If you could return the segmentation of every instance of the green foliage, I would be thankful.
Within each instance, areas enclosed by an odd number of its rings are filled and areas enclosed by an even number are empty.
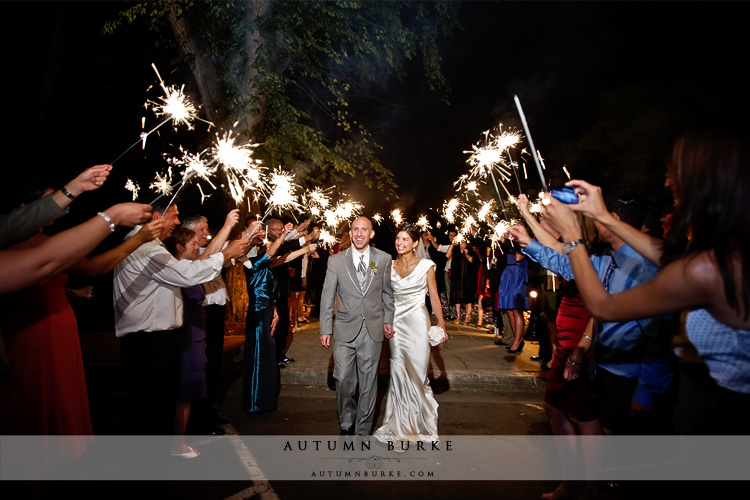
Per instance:
[[[449,88],[441,69],[438,39],[456,30],[458,2],[443,0],[432,2],[398,1],[332,1],[268,0],[268,10],[259,14],[254,9],[262,5],[248,0],[195,2],[172,0],[134,4],[105,26],[104,33],[111,33],[135,21],[144,22],[163,44],[169,31],[169,15],[185,16],[191,39],[199,49],[199,54],[181,53],[180,60],[194,68],[197,56],[209,60],[217,70],[218,80],[202,83],[218,87],[223,99],[227,124],[240,120],[246,133],[261,145],[257,151],[270,167],[280,165],[310,184],[338,184],[356,175],[361,175],[367,187],[381,191],[388,197],[394,196],[395,185],[392,173],[379,162],[377,142],[359,116],[364,106],[372,106],[373,101],[388,99],[389,87],[405,79],[408,71],[419,59],[430,88],[446,103]]]

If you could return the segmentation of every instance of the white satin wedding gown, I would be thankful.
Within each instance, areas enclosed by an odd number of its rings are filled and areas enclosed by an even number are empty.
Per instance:
[[[435,265],[431,260],[422,259],[408,276],[402,277],[392,268],[392,281],[395,303],[394,329],[397,334],[389,340],[390,352],[390,381],[383,424],[374,433],[374,437],[382,442],[393,441],[438,441],[438,404],[434,397],[427,375],[430,353],[428,331],[431,326],[430,317],[425,304],[425,298],[427,291],[427,274],[430,268],[434,269]]]

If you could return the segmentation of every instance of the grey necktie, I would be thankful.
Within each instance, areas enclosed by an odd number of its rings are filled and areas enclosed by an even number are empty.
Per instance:
[[[366,279],[366,267],[364,261],[364,255],[360,255],[360,261],[358,267],[358,276],[360,284],[361,289],[364,289],[364,287]]]

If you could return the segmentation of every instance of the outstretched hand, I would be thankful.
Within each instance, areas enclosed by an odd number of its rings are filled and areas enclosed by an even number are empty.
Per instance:
[[[227,213],[225,221],[224,226],[230,228],[234,227],[239,221],[239,209],[234,209]]]
[[[135,235],[134,237],[138,238],[142,243],[145,243],[151,241],[160,235],[162,227],[164,223],[164,219],[157,219],[143,225]]]
[[[94,190],[100,187],[107,178],[112,167],[111,165],[106,164],[104,165],[96,165],[85,170],[72,181],[68,184],[70,192],[76,195],[86,191]]]
[[[131,202],[125,202],[110,207],[105,213],[111,217],[113,222],[118,225],[128,227],[132,227],[145,222],[151,218],[152,207],[150,205]]]
[[[508,229],[511,239],[517,241],[524,249],[530,242],[531,238],[528,232],[524,226],[518,225],[511,225]]]
[[[526,218],[531,215],[529,209],[529,202],[527,196],[524,194],[519,194],[517,198],[516,204],[519,211],[524,218]]]

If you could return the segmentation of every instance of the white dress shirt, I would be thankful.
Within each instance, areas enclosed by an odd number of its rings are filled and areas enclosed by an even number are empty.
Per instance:
[[[115,332],[118,338],[137,331],[160,331],[176,329],[183,325],[183,302],[180,288],[204,283],[212,280],[220,273],[224,260],[223,254],[217,253],[204,260],[194,261],[177,259],[164,248],[160,240],[156,239],[143,244],[117,265],[114,271],[113,292],[115,316]],[[140,227],[138,226],[125,237],[131,237]]]

